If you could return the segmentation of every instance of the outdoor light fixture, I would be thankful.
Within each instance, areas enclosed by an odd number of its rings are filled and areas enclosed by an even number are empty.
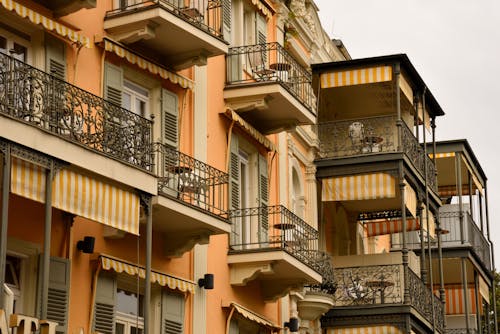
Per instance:
[[[201,287],[207,289],[205,290],[214,289],[214,275],[212,274],[206,274],[205,273],[204,278],[200,278],[198,281],[198,285]]]
[[[289,328],[290,332],[298,332],[299,328],[298,319],[299,318],[291,317],[288,322],[285,322],[283,326]]]
[[[92,254],[94,249],[95,238],[91,236],[85,236],[83,240],[79,240],[76,245],[78,250],[82,251],[83,253]]]

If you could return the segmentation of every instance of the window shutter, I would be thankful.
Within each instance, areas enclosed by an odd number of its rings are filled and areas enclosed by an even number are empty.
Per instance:
[[[238,321],[235,319],[231,319],[229,329],[229,334],[239,334],[239,328]]]
[[[256,12],[256,28],[257,44],[263,44],[267,43],[267,22],[265,17]]]
[[[102,274],[98,277],[95,295],[94,314],[93,331],[105,334],[115,334],[115,315],[116,293],[117,287],[116,280],[113,276]]]
[[[50,261],[48,294],[47,315],[48,320],[54,321],[58,323],[56,330],[57,333],[66,333],[67,329],[68,307],[70,279],[70,262],[68,259],[52,257]]]
[[[265,156],[259,155],[258,170],[259,171],[258,176],[259,176],[258,183],[259,206],[261,209],[259,217],[259,242],[267,242],[268,240],[269,220],[267,212],[267,207],[269,204],[268,174],[267,165],[267,160]]]
[[[163,130],[163,138],[164,144],[168,145],[175,149],[179,148],[178,147],[178,99],[177,95],[165,89],[162,89],[162,96]]]
[[[106,62],[104,65],[104,99],[105,99],[119,106],[123,105],[122,104],[123,78],[123,72],[121,68]]]
[[[230,210],[235,210],[240,209],[241,204],[240,201],[240,171],[239,152],[239,148],[238,137],[233,133],[231,134],[230,157],[230,164],[229,168],[230,182],[229,186],[230,202]],[[238,230],[241,224],[233,220],[232,225],[232,232],[230,236],[230,244],[235,244],[237,238]],[[238,217],[237,219],[242,219]]]
[[[172,293],[164,290],[162,296],[162,324],[161,322],[162,329],[161,334],[183,334],[184,313],[185,303],[184,296],[180,294]]]
[[[45,36],[45,47],[46,55],[45,53],[46,61],[46,71],[51,74],[62,80],[65,80],[66,69],[65,44],[61,41],[47,34]]]
[[[231,0],[223,0],[222,3],[222,33],[224,40],[230,43],[231,45],[231,19],[232,13],[231,4]]]

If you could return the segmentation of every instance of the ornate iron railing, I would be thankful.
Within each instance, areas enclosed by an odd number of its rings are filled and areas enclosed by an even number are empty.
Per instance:
[[[163,144],[155,143],[155,152],[157,161],[156,168],[156,174],[158,177],[158,193],[183,202],[197,208],[226,220],[228,219],[228,174]]]
[[[307,290],[326,293],[332,295],[334,295],[337,288],[337,282],[335,281],[334,268],[332,262],[332,257],[328,253],[321,251],[311,251],[312,265],[313,269],[317,272],[321,274],[322,278],[322,283],[317,285],[313,285],[307,286]]]
[[[403,302],[402,269],[402,265],[379,265],[375,266],[370,266],[343,268],[336,268],[334,273],[335,281],[338,285],[334,296],[335,306],[365,305],[382,304],[394,304]]]
[[[439,216],[442,229],[450,232],[447,234],[442,234],[442,242],[443,248],[451,247],[470,246],[475,254],[483,263],[487,269],[491,269],[491,263],[490,244],[474,221],[474,220],[468,212],[463,212],[463,219],[464,223],[463,232],[464,232],[462,245],[462,238],[460,224],[460,211],[453,211],[451,212],[441,212]]]
[[[408,270],[408,283],[410,301],[411,305],[427,319],[431,323],[433,323],[433,315],[436,327],[442,333],[444,326],[444,305],[431,291],[413,271]]]
[[[173,14],[215,37],[223,40],[223,26],[230,28],[231,23],[230,12],[230,6],[225,6],[223,2],[230,2],[230,0],[192,0],[188,1],[180,0],[150,0],[146,1],[140,0],[116,0],[117,5],[114,9],[106,13],[107,18],[117,15],[121,15],[154,8],[159,7]]]
[[[312,114],[316,115],[316,99],[313,92],[312,85],[312,76],[310,71],[302,66],[290,55],[286,49],[276,42],[236,47],[230,48],[226,58],[227,74],[226,85],[243,84],[257,84],[277,82],[306,107]]]
[[[274,206],[266,206],[242,209],[231,210],[229,214],[232,225],[232,231],[230,241],[231,250],[236,252],[243,251],[267,250],[280,249],[285,251],[313,269],[319,271],[318,256],[318,231],[304,221],[285,207],[281,205]],[[252,231],[258,231],[253,234]]]
[[[142,117],[40,70],[0,52],[0,113],[42,129],[70,141],[146,170],[151,170],[152,164],[152,122]]]
[[[471,329],[467,330],[466,328],[455,328],[453,329],[446,329],[445,332],[447,334],[476,334],[480,332],[476,329]]]

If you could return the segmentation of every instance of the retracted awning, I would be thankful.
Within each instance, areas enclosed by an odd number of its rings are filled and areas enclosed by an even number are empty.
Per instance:
[[[257,130],[251,125],[239,116],[236,112],[231,109],[227,108],[223,114],[231,120],[232,120],[243,130],[249,135],[256,140],[270,151],[277,151],[276,146],[264,135]]]
[[[268,20],[272,18],[273,13],[272,12],[262,1],[258,0],[251,0],[252,3]]]
[[[462,284],[446,285],[445,288],[445,304],[446,314],[451,315],[461,314],[465,314],[465,307],[464,290]],[[469,312],[476,315],[476,304],[475,300],[476,296],[475,290],[473,286],[467,287],[468,295]],[[480,302],[480,312],[482,312],[482,302]],[[489,297],[484,300],[489,303]],[[434,289],[437,293],[438,289]]]
[[[102,43],[104,47],[105,51],[113,53],[120,57],[126,59],[130,63],[136,65],[140,68],[146,70],[155,75],[158,75],[162,78],[170,81],[175,84],[177,84],[183,88],[186,88],[192,90],[194,89],[194,82],[191,80],[181,75],[172,72],[159,65],[153,63],[134,53],[133,51],[129,50],[124,46],[108,38],[104,38]]]
[[[117,187],[71,170],[63,169],[56,173],[52,185],[52,207],[60,209],[136,235],[139,235],[139,215],[140,207],[139,196],[132,192],[121,189]],[[44,203],[45,199],[46,173],[44,168],[26,161],[13,157],[11,175],[11,193],[39,202]]]
[[[401,218],[390,218],[386,219],[379,219],[371,221],[363,222],[367,232],[367,236],[369,237],[389,234],[398,233],[403,231],[403,224]],[[406,220],[407,231],[413,231],[420,230],[420,220],[412,218]]]
[[[321,88],[329,88],[349,86],[364,84],[392,81],[392,66],[377,66],[375,67],[370,67],[353,70],[337,71],[326,73],[322,73],[320,76]]]
[[[92,48],[92,44],[89,38],[82,35],[74,30],[43,15],[33,10],[22,5],[15,1],[9,0],[1,0],[0,4],[6,9],[14,12],[21,17],[27,19],[31,22],[35,24],[43,26],[47,30],[58,35],[67,39],[72,42],[78,43],[88,48]]]
[[[125,273],[132,276],[138,276],[142,279],[145,279],[146,273],[144,268],[110,256],[104,255],[100,255],[99,259],[102,270],[113,270],[118,273]],[[171,289],[176,289],[184,292],[195,293],[195,283],[190,281],[160,272],[151,270],[151,283],[157,283],[162,286],[165,286]]]
[[[392,198],[396,197],[396,178],[390,174],[384,173],[374,173],[370,174],[353,175],[338,177],[326,178],[322,180],[322,201],[362,200],[388,198]]]
[[[233,308],[235,312],[236,312],[243,317],[251,321],[263,326],[273,329],[280,329],[280,327],[275,325],[269,320],[253,311],[250,310],[234,302],[225,305],[223,305],[223,307],[228,308]]]
[[[380,326],[360,327],[329,328],[328,328],[326,332],[328,334],[402,334],[403,332],[397,327],[389,325],[384,325]]]

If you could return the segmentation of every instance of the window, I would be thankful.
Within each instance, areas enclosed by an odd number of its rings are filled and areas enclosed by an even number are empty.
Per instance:
[[[16,59],[25,62],[29,62],[30,59],[28,57],[29,41],[25,40],[17,35],[4,30],[0,29],[0,52],[4,53],[11,56]]]
[[[6,261],[5,276],[5,283],[10,290],[13,294],[13,306],[12,313],[23,313],[22,302],[22,292],[21,279],[22,259],[19,257],[7,255]]]
[[[121,289],[117,289],[116,300],[117,298],[116,309],[116,315],[115,334],[142,334],[144,326],[143,309],[143,296],[139,294]]]
[[[142,87],[127,80],[124,80],[123,84],[122,101],[122,107],[129,110],[138,115],[145,118],[150,118],[149,105],[149,91]]]

